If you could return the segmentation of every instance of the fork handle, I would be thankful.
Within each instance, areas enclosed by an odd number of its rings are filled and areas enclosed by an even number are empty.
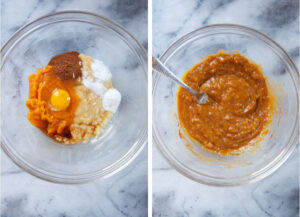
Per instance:
[[[183,82],[171,71],[159,60],[156,58],[152,56],[152,69],[157,72],[166,76],[167,77],[168,77],[178,84],[179,85],[183,87],[195,95],[197,95],[197,92],[191,88]]]

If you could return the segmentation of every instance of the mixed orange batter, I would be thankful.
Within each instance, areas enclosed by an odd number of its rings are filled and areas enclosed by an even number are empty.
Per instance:
[[[180,86],[177,96],[177,101],[179,120],[181,124],[185,129],[190,137],[199,142],[204,148],[222,155],[225,155],[244,146],[248,145],[251,141],[264,132],[265,133],[266,126],[270,123],[273,111],[273,101],[271,97],[266,83],[266,79],[263,75],[261,67],[257,65],[238,53],[230,54],[220,50],[217,54],[211,55],[204,58],[204,60],[185,73],[182,80],[195,90],[207,92],[209,99],[208,103],[201,105],[198,104],[195,96]]]

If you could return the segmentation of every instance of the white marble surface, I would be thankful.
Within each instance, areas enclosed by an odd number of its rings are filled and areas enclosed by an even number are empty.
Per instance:
[[[144,148],[141,154],[126,168],[117,174],[109,178],[92,183],[81,185],[61,185],[49,183],[36,178],[28,174],[20,169],[11,162],[5,154],[1,151],[1,188],[2,192],[1,197],[1,217],[100,217],[110,217],[127,216],[142,217],[147,216],[147,148]],[[136,1],[132,0],[126,1],[119,0],[105,1],[86,0],[82,1],[78,0],[56,0],[52,1],[36,0],[11,0],[9,1],[1,1],[1,46],[11,37],[14,32],[27,23],[39,17],[53,12],[65,10],[82,10],[96,13],[107,17],[122,25],[126,28],[147,48],[147,1]]]
[[[172,169],[154,146],[153,151],[153,216],[158,217],[263,217],[294,217],[299,216],[299,152],[297,148],[286,163],[273,174],[265,179],[256,183],[238,187],[223,188],[211,187],[197,183],[181,175],[176,170]],[[176,0],[172,1],[166,0],[153,0],[153,54],[159,56],[168,48],[170,44],[183,35],[195,29],[209,24],[222,23],[232,23],[244,25],[254,28],[267,34],[285,48],[299,67],[299,0],[256,0],[252,1],[240,0],[192,0],[186,1]]]

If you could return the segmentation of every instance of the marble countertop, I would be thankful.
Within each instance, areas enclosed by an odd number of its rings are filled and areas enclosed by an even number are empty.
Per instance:
[[[138,157],[127,167],[120,172],[109,178],[91,183],[82,185],[61,185],[49,183],[36,178],[28,174],[20,169],[1,151],[1,217],[109,217],[127,216],[140,217],[147,216],[147,187],[148,183],[147,174],[147,146]],[[56,0],[52,1],[34,0],[21,1],[15,0],[1,1],[1,46],[21,27],[31,21],[41,16],[58,11],[67,10],[80,10],[92,12],[105,16],[122,25],[128,30],[147,48],[147,38],[148,34],[147,25],[147,0],[138,1],[132,4],[133,1],[111,0],[112,1],[78,0]]]
[[[181,175],[171,167],[163,158],[154,145],[153,150],[153,216],[158,217],[273,217],[297,217],[299,212],[299,149],[295,150],[286,163],[278,169],[275,173],[263,180],[255,183],[243,186],[226,188],[212,187],[197,183]],[[284,47],[299,67],[299,0],[280,1],[276,0],[255,0],[251,1],[237,0],[192,0],[188,1],[174,0],[153,0],[153,54],[158,57],[178,38],[197,28],[210,24],[223,23],[231,23],[249,26],[267,34]]]

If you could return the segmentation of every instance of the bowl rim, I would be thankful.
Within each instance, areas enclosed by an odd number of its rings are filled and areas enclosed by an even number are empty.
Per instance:
[[[299,113],[298,111],[298,115],[296,115],[292,133],[291,134],[286,145],[280,153],[271,161],[262,168],[252,173],[246,178],[239,180],[240,177],[230,179],[207,176],[200,174],[181,163],[168,149],[165,144],[160,143],[165,143],[160,137],[154,121],[153,122],[153,142],[161,154],[170,165],[182,175],[196,182],[212,186],[223,187],[238,186],[258,181],[270,175],[278,169],[290,156],[296,147],[298,139],[297,137]],[[265,43],[267,42],[276,48],[277,52],[280,52],[285,58],[284,60],[288,62],[287,66],[291,67],[291,71],[295,73],[293,74],[289,71],[293,83],[296,90],[297,106],[297,112],[299,109],[299,91],[297,88],[299,85],[299,72],[295,64],[289,55],[281,46],[268,36],[252,28],[245,26],[234,24],[213,24],[198,28],[182,36],[173,42],[159,58],[164,63],[180,48],[184,45],[185,42],[206,31],[212,31],[217,30],[224,34],[229,33],[225,31],[232,30],[244,32],[256,37]],[[154,96],[157,83],[162,75],[154,72],[152,96]],[[204,34],[204,38],[209,36]]]
[[[5,142],[5,138],[3,134],[1,134],[1,147],[4,152],[18,167],[36,177],[49,182],[61,184],[81,184],[91,182],[109,177],[125,168],[141,153],[145,146],[147,141],[147,117],[145,120],[145,125],[141,130],[138,140],[134,142],[125,154],[121,158],[102,169],[78,175],[59,175],[53,172],[48,172],[39,168],[35,168],[17,155],[13,154],[14,150],[9,148],[9,145]],[[107,27],[120,33],[125,34],[121,37],[127,42],[130,42],[135,49],[139,50],[139,54],[141,55],[140,59],[145,65],[142,70],[145,76],[146,84],[148,79],[147,64],[147,53],[145,49],[137,39],[121,25],[105,17],[97,14],[85,11],[75,10],[66,10],[44,15],[34,20],[25,25],[18,30],[5,42],[0,51],[1,55],[1,76],[3,63],[2,60],[13,45],[29,31],[39,22],[46,21],[45,23],[40,24],[42,29],[47,24],[56,23],[51,20],[46,20],[49,18],[54,18],[63,15],[70,15],[87,16],[102,20]],[[74,20],[74,18],[64,17],[61,22]],[[85,20],[83,21],[86,22],[91,23],[91,21]],[[94,21],[92,25],[97,25]],[[1,123],[1,129],[3,127]],[[111,171],[104,171],[109,170]]]

